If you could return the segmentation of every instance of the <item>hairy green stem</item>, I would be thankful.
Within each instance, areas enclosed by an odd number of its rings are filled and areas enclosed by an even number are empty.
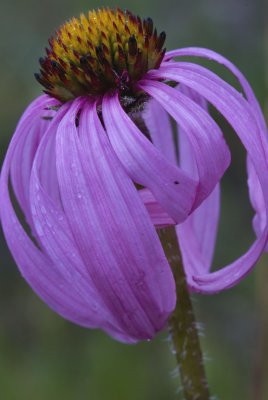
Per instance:
[[[210,396],[203,361],[202,353],[199,340],[199,336],[192,303],[188,289],[177,239],[174,227],[160,230],[159,235],[168,260],[172,269],[176,285],[177,301],[175,309],[169,320],[169,326],[179,370],[185,400],[209,400]]]

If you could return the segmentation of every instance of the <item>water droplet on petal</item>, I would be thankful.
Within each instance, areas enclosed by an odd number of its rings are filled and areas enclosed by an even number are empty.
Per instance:
[[[46,214],[46,208],[43,206],[41,206],[41,212],[42,214]]]

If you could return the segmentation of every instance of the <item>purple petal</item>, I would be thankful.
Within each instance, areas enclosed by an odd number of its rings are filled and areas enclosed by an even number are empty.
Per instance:
[[[10,144],[3,166],[1,174],[0,187],[0,193],[1,201],[0,206],[2,227],[10,250],[23,276],[36,293],[52,308],[64,317],[76,323],[84,326],[88,326],[87,313],[88,315],[88,305],[83,302],[79,295],[72,290],[72,285],[67,282],[65,277],[53,264],[49,258],[40,251],[28,236],[24,230],[17,217],[10,199],[8,184],[11,162],[15,151],[20,142],[20,135],[24,135],[27,130],[27,126],[31,126],[32,122],[36,114],[49,104],[46,98],[41,99],[31,105],[23,116]]]
[[[186,48],[174,50],[166,53],[164,60],[166,61],[178,56],[203,57],[223,65],[237,78],[249,102],[253,109],[253,114],[260,129],[264,133],[266,137],[263,137],[264,144],[267,138],[267,130],[266,123],[259,104],[251,87],[245,77],[237,67],[223,56],[211,50],[203,48],[196,48]],[[254,183],[257,175],[253,170],[253,166],[252,163],[249,170],[251,174],[248,180],[249,184],[250,198],[253,200],[252,205],[256,211],[256,215],[253,219],[253,226],[257,235],[263,229],[257,227],[258,225],[263,227],[266,223],[265,206],[261,203],[263,203],[261,191],[258,188],[258,182]]]
[[[214,252],[219,218],[220,205],[219,184],[213,191],[193,213],[189,216],[185,222],[176,227],[185,270],[187,275],[191,276],[195,274],[206,273],[210,269]],[[179,135],[179,157],[181,167],[185,170],[192,176],[197,176],[197,170],[193,152],[186,133],[180,128]],[[203,108],[207,110],[207,104],[203,97],[194,91],[181,84],[178,89],[192,99]]]
[[[218,184],[213,191],[193,213],[188,217],[186,221],[177,226],[177,231],[185,269],[187,274],[191,275],[209,271],[211,264],[214,251],[219,215],[219,188]],[[158,148],[167,158],[171,156],[171,162],[176,163],[173,138],[170,123],[166,112],[157,101],[153,100],[148,104],[144,118],[152,137],[153,142]],[[159,228],[172,225],[174,223],[157,202],[150,191],[143,189],[139,193],[146,207],[155,226]],[[193,152],[186,133],[179,127],[179,152],[180,166],[191,176],[198,180],[198,175]],[[207,104],[204,98],[197,93],[183,85],[179,85],[177,89],[189,97],[206,110]]]
[[[42,133],[50,123],[42,118],[42,114],[45,115],[49,114],[49,111],[44,109],[55,104],[55,99],[50,99],[46,96],[39,96],[24,113],[22,118],[19,122],[16,130],[17,132],[16,145],[14,149],[14,154],[11,161],[11,178],[14,191],[19,204],[29,225],[32,226],[32,220],[29,205],[29,183],[32,164],[34,156],[40,140],[41,131]],[[25,118],[30,118],[29,124],[24,124]],[[35,108],[36,113],[32,112]]]
[[[57,172],[64,210],[73,236],[82,259],[87,267],[89,275],[108,309],[117,321],[123,333],[131,338],[140,339],[150,338],[165,325],[168,316],[175,306],[176,297],[173,276],[166,260],[155,230],[133,184],[126,174],[114,153],[98,118],[95,105],[84,105],[81,115],[78,130],[75,124],[75,119],[82,102],[76,101],[63,119],[57,132],[56,149]]]
[[[173,133],[168,113],[165,110],[158,102],[153,99],[151,99],[146,106],[143,115],[144,121],[149,132],[153,143],[166,158],[168,160],[173,164],[177,164],[176,154],[174,144]]]
[[[62,107],[57,113],[57,117],[51,123],[48,129],[50,131],[46,135],[51,139],[47,141],[45,146],[43,146],[42,153],[41,163],[39,169],[40,181],[44,189],[48,195],[52,198],[55,203],[60,203],[60,196],[57,177],[56,170],[55,145],[55,140],[56,134],[60,120],[67,111],[66,107]]]
[[[214,252],[219,216],[219,209],[220,197],[219,184],[208,197],[189,217],[184,223],[177,225],[176,229],[182,254],[183,262],[186,273],[190,280],[193,275],[199,275],[203,273],[207,273],[210,269]]]
[[[186,131],[181,127],[177,124],[178,134],[178,149],[180,166],[191,176],[195,179],[198,179],[198,173],[197,166],[194,153]],[[177,89],[189,97],[193,99],[193,93],[197,93],[193,91],[185,86],[180,84]],[[200,104],[199,101],[196,101],[197,104]]]
[[[265,228],[267,221],[267,216],[265,200],[263,194],[260,182],[258,176],[252,163],[249,157],[247,159],[248,185],[251,203],[256,213],[253,219],[253,227],[257,237],[259,237],[262,233]],[[266,246],[266,251],[268,251],[268,243]]]
[[[164,61],[167,61],[175,57],[181,56],[182,57],[188,56],[193,57],[200,57],[209,59],[225,66],[238,80],[242,87],[249,102],[254,109],[254,114],[256,115],[256,119],[260,127],[263,131],[267,130],[265,120],[260,106],[251,87],[245,77],[237,67],[231,62],[227,59],[221,55],[209,49],[203,48],[191,47],[174,50],[167,52],[164,58]]]
[[[240,281],[242,277],[248,273],[256,263],[262,252],[266,244],[268,236],[267,219],[268,189],[267,143],[266,132],[260,129],[261,124],[256,121],[255,109],[233,88],[213,73],[202,67],[191,63],[179,62],[181,63],[167,63],[157,71],[153,71],[147,75],[152,78],[161,79],[171,79],[182,83],[196,91],[214,105],[231,124],[245,147],[252,162],[259,180],[263,194],[264,201],[266,209],[266,224],[264,229],[259,237],[245,254],[240,258],[221,270],[202,276],[193,276],[189,283],[191,287],[195,290],[207,293],[213,293],[232,286],[236,283]]]
[[[230,154],[221,132],[218,126],[205,110],[187,96],[163,83],[146,80],[139,82],[139,86],[161,104],[172,116],[188,136],[189,141],[191,144],[197,167],[199,180],[199,185],[193,209],[200,205],[203,200],[209,195],[219,181],[230,162]]]
[[[162,228],[167,227],[173,225],[175,225],[175,221],[169,216],[161,206],[155,199],[151,192],[147,189],[143,189],[138,192],[141,199],[146,207],[147,210],[149,214],[153,224],[158,228]]]
[[[103,303],[101,298],[96,290],[92,281],[78,251],[60,202],[55,202],[54,195],[50,196],[46,191],[46,187],[42,184],[42,180],[40,177],[44,162],[43,158],[46,157],[46,148],[51,146],[51,141],[55,146],[55,133],[61,120],[68,110],[68,104],[60,109],[43,138],[37,152],[34,162],[31,176],[30,191],[31,209],[35,226],[36,234],[38,241],[47,255],[59,271],[65,278],[74,292],[84,301],[88,308],[87,319],[88,317],[88,326],[112,329],[113,325],[117,330],[119,330],[113,320]],[[55,170],[51,172],[56,176],[56,160],[50,159],[49,161],[51,165],[55,165]]]
[[[112,97],[108,96],[104,96],[103,107],[103,116],[107,132],[112,145],[117,155],[131,179],[149,189],[153,194],[156,199],[172,218],[178,222],[186,219],[192,207],[196,190],[196,183],[190,178],[178,167],[170,163],[160,152],[141,132],[124,111],[121,106],[117,95]]]

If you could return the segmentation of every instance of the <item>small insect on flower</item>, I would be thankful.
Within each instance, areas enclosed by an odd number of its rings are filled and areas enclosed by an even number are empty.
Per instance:
[[[31,103],[21,118],[7,152],[1,174],[0,189],[0,216],[6,240],[22,274],[37,294],[53,309],[64,317],[82,326],[102,329],[118,340],[130,343],[151,338],[164,327],[176,303],[174,278],[155,229],[176,224],[188,285],[192,290],[204,293],[213,293],[235,285],[252,268],[265,248],[267,240],[268,168],[267,130],[259,105],[248,83],[236,67],[223,57],[207,49],[189,48],[164,53],[165,32],[158,34],[150,18],[143,20],[127,11],[102,9],[73,19],[61,26],[51,38],[45,57],[40,59],[40,72],[35,76],[47,93]],[[215,241],[219,209],[219,182],[230,163],[230,153],[220,128],[209,113],[207,103],[212,104],[232,126],[247,151],[250,198],[256,213],[254,223],[257,239],[247,252],[232,264],[209,274]],[[192,62],[174,61],[175,57],[206,57],[226,66],[240,82],[244,96],[208,69]],[[16,213],[11,191],[15,196],[30,230],[24,228]],[[170,115],[177,124],[176,141],[170,123]]]

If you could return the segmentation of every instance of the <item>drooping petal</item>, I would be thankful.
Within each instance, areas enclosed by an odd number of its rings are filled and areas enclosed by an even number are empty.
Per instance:
[[[209,49],[190,47],[188,48],[177,49],[167,52],[164,59],[164,62],[170,60],[174,57],[182,56],[183,57],[187,56],[194,57],[200,57],[212,60],[226,67],[238,80],[245,94],[248,101],[253,109],[253,114],[260,129],[261,133],[263,133],[262,138],[264,145],[266,145],[267,137],[267,129],[265,120],[260,106],[252,89],[244,75],[241,72],[233,63],[221,55]],[[257,236],[262,231],[262,227],[266,225],[266,215],[264,203],[261,192],[258,188],[259,184],[257,174],[253,171],[254,167],[250,160],[248,158],[248,165],[251,164],[248,168],[249,176],[248,180],[251,203],[256,212],[256,214],[253,219],[253,226]],[[268,252],[268,245],[266,250]]]
[[[147,75],[152,79],[171,79],[184,84],[199,93],[216,107],[229,122],[236,132],[246,149],[253,164],[259,180],[263,194],[267,216],[268,193],[268,172],[267,159],[268,161],[266,132],[260,129],[261,125],[256,120],[255,109],[233,88],[210,71],[202,67],[191,63],[179,62],[165,63],[158,71],[152,71]],[[210,274],[199,276],[188,277],[190,286],[195,290],[207,293],[213,293],[232,286],[251,270],[256,263],[262,252],[266,244],[268,236],[267,221],[265,227],[259,237],[245,254],[228,266]]]
[[[32,226],[32,219],[29,207],[29,183],[32,164],[36,150],[40,140],[40,136],[49,124],[49,121],[42,118],[42,113],[45,117],[50,111],[44,109],[54,105],[56,101],[55,99],[51,99],[47,96],[39,96],[24,113],[22,119],[19,121],[17,131],[21,132],[17,135],[17,142],[11,162],[11,179],[13,188],[18,202],[25,216],[25,218],[29,225]],[[23,121],[27,116],[30,112],[31,119],[31,123],[23,125]],[[37,111],[37,114],[31,112],[35,107]]]
[[[10,250],[21,272],[25,279],[37,294],[52,308],[64,317],[74,322],[83,326],[88,326],[87,316],[88,312],[88,305],[85,304],[80,296],[72,290],[72,286],[67,283],[64,275],[55,267],[51,261],[33,242],[29,237],[22,226],[16,214],[11,201],[9,191],[9,178],[11,163],[16,147],[20,145],[22,136],[27,132],[27,127],[30,127],[34,120],[49,103],[45,97],[35,102],[28,108],[23,116],[10,144],[3,166],[1,173],[0,186],[0,206],[2,227]]]
[[[186,219],[192,207],[194,201],[196,190],[196,182],[190,178],[178,167],[169,162],[161,153],[142,133],[123,110],[121,106],[117,95],[113,96],[108,95],[104,97],[103,106],[103,116],[107,132],[112,145],[118,157],[122,163],[128,174],[133,180],[149,189],[160,204],[176,222],[180,222]]]
[[[57,132],[56,149],[57,172],[64,211],[78,249],[92,279],[106,306],[117,321],[123,333],[131,338],[140,339],[150,338],[165,325],[168,316],[175,306],[175,290],[173,276],[166,260],[158,238],[134,185],[126,174],[110,145],[97,114],[95,105],[84,105],[80,117],[78,130],[75,124],[75,119],[80,106],[79,101],[73,103],[69,115],[63,119]]]
[[[98,328],[107,329],[111,332],[116,328],[116,332],[120,331],[115,322],[103,303],[102,299],[95,287],[82,260],[78,251],[63,210],[60,200],[55,201],[55,197],[53,193],[51,194],[47,185],[47,178],[43,182],[44,156],[46,161],[49,161],[50,165],[55,166],[55,170],[50,171],[56,177],[56,162],[54,158],[47,159],[46,147],[52,148],[51,142],[55,147],[55,134],[62,118],[68,111],[68,105],[62,107],[46,132],[39,146],[35,157],[31,175],[30,188],[30,195],[31,209],[36,233],[36,237],[43,251],[51,261],[55,267],[65,278],[68,283],[70,290],[77,293],[87,308],[87,326],[93,328],[100,327]]]
[[[13,157],[11,161],[11,177],[14,190],[16,197],[17,198],[21,208],[25,215],[28,222],[31,223],[31,217],[29,207],[29,182],[32,164],[35,154],[37,148],[39,143],[39,134],[41,129],[42,119],[38,116],[33,123],[27,127],[27,132],[25,135],[21,135],[20,141],[20,145],[16,146]]]
[[[217,184],[214,190],[192,214],[188,217],[186,221],[181,224],[177,225],[176,229],[178,237],[183,260],[183,264],[187,275],[201,274],[209,271],[211,265],[214,252],[219,218],[220,204],[220,195],[219,184]],[[190,144],[186,132],[179,128],[179,158],[181,167],[194,177],[198,175],[196,164],[192,148]],[[203,97],[191,89],[180,84],[178,89],[193,100],[203,108],[207,110],[207,104]]]
[[[184,62],[169,62],[158,70],[149,72],[148,75],[151,79],[156,79],[166,77],[168,79],[172,79],[170,77],[178,82],[181,82],[195,90],[207,99],[219,109],[223,108],[222,113],[225,117],[225,113],[230,114],[235,121],[235,126],[241,123],[240,117],[242,112],[246,112],[249,117],[250,123],[260,127],[260,121],[257,122],[257,118],[255,112],[255,108],[252,108],[251,104],[246,101],[240,93],[212,72],[201,66],[195,64]],[[268,139],[266,135],[267,129],[258,129],[258,138],[262,143],[261,148],[266,149]],[[253,147],[251,152],[248,153],[254,153],[254,145],[255,141],[252,135],[241,135],[237,132],[242,142],[252,142]],[[236,120],[230,104],[227,104],[226,99],[230,93],[235,104],[235,109],[239,111]],[[197,82],[198,78],[201,81]]]
[[[163,106],[172,116],[188,136],[189,141],[192,147],[198,172],[199,184],[193,209],[200,205],[203,200],[210,194],[224,173],[230,162],[230,154],[222,134],[217,124],[202,107],[179,91],[174,89],[163,83],[154,81],[146,80],[139,82],[139,87],[149,94]]]
[[[247,157],[247,163],[248,181],[249,192],[251,203],[256,213],[253,219],[253,227],[257,237],[260,236],[265,228],[267,221],[267,214],[265,201],[259,179],[253,164],[249,157]],[[266,245],[266,251],[268,251],[268,245]]]
[[[177,230],[183,261],[187,274],[192,275],[209,271],[211,264],[215,246],[216,236],[219,217],[219,189],[218,184],[213,191],[193,213],[188,217],[186,221],[176,226]],[[157,101],[154,100],[149,102],[144,117],[145,121],[150,133],[152,132],[152,141],[167,158],[171,156],[174,163],[176,163],[174,146],[176,142],[174,142],[170,124],[167,113]],[[187,133],[178,127],[179,132],[178,139],[178,147],[180,166],[184,170],[192,177],[197,180],[198,176],[194,154],[191,146],[187,137]],[[158,227],[171,226],[173,221],[165,215],[164,211],[157,202],[150,191],[144,189],[139,192],[154,224]],[[194,91],[181,84],[176,88],[186,95],[207,111],[207,104],[204,98]],[[162,125],[160,117],[165,121]],[[149,118],[149,124],[147,124],[147,118]]]
[[[177,164],[177,160],[175,148],[174,144],[173,133],[171,125],[168,114],[162,106],[158,102],[153,99],[151,99],[146,106],[143,115],[144,121],[148,130],[150,134],[151,139],[153,143],[160,151],[173,165]]]
[[[42,145],[42,156],[40,160],[40,164],[39,173],[40,181],[45,191],[53,201],[57,204],[61,202],[56,171],[55,146],[55,140],[56,134],[60,120],[59,117],[64,115],[67,111],[64,107],[60,107],[62,108],[57,112],[57,118],[54,118],[49,127],[49,133],[46,135],[51,139],[46,141],[46,145]]]
[[[183,57],[187,56],[192,57],[200,57],[208,59],[216,62],[226,67],[238,80],[240,84],[244,91],[249,103],[251,104],[254,109],[254,113],[256,117],[257,122],[262,131],[266,131],[267,129],[264,117],[261,108],[257,99],[250,85],[245,77],[241,72],[231,61],[227,59],[223,56],[217,53],[212,50],[204,48],[192,47],[177,49],[165,53],[164,61],[168,61],[175,57]]]
[[[215,246],[219,215],[220,194],[219,185],[217,185],[213,191],[203,203],[194,211],[184,223],[177,225],[176,229],[178,236],[180,246],[185,270],[190,280],[193,275],[198,275],[208,272],[211,266]]]
[[[158,228],[169,227],[167,226],[175,225],[175,221],[170,217],[156,200],[151,192],[147,189],[143,189],[138,192],[141,199],[146,207],[147,210],[149,214],[153,224]]]

